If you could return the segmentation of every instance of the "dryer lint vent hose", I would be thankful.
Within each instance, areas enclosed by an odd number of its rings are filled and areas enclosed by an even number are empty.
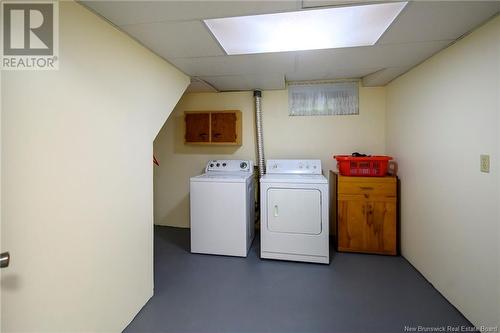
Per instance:
[[[259,90],[255,90],[253,95],[255,100],[255,110],[256,130],[257,150],[257,154],[259,174],[262,177],[265,173],[265,160],[264,153],[263,130],[263,125],[261,104],[262,92]]]

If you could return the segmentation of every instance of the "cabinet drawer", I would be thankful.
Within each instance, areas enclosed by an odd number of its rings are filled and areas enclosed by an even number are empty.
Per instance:
[[[396,196],[396,182],[365,182],[348,181],[344,182],[338,182],[338,194],[356,194],[381,195]]]
[[[367,201],[387,202],[389,203],[398,201],[396,195],[384,194],[386,195],[374,194],[338,194],[338,200],[347,201],[362,201],[366,202]]]

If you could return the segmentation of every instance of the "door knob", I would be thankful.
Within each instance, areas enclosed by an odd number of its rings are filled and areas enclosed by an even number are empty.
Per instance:
[[[3,268],[8,267],[10,260],[10,256],[9,252],[5,252],[0,254],[0,268]]]

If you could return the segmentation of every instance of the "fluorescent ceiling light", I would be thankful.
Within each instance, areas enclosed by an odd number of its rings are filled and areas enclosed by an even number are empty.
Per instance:
[[[228,55],[307,50],[374,45],[380,37],[407,4],[407,2],[396,2],[394,3],[386,3],[301,11],[259,15],[211,19],[203,20],[207,26],[224,49]]]

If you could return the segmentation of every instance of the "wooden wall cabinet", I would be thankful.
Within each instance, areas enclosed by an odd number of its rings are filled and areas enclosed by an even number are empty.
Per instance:
[[[226,110],[222,111],[185,111],[185,144],[224,145],[242,145],[242,135],[241,112],[237,110]]]
[[[336,200],[336,209],[337,243],[338,251],[370,253],[396,255],[398,251],[397,236],[397,221],[398,217],[397,210],[397,178],[392,176],[382,177],[345,177],[332,172],[330,176],[332,181],[336,182],[336,191],[332,200]]]

